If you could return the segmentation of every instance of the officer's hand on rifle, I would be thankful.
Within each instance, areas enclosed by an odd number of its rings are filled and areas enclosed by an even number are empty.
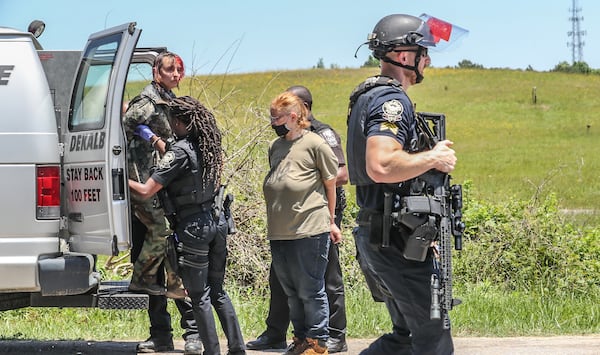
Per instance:
[[[449,140],[445,140],[438,142],[430,152],[435,160],[435,169],[445,173],[449,173],[454,170],[457,159],[454,150],[450,148],[453,144],[453,142]]]
[[[150,141],[153,136],[155,136],[155,133],[146,125],[141,124],[137,126],[136,127],[133,134],[139,136],[146,141]]]

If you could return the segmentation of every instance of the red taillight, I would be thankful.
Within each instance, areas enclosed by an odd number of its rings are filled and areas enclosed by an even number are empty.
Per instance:
[[[36,170],[37,190],[37,219],[45,219],[58,218],[60,215],[60,166],[38,166]]]

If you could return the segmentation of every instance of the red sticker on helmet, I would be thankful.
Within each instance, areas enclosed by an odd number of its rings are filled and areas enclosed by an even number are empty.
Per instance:
[[[447,41],[450,39],[452,30],[452,24],[436,18],[434,17],[429,17],[427,21],[428,26],[430,27],[431,33],[434,37],[435,43],[438,43],[440,39]]]

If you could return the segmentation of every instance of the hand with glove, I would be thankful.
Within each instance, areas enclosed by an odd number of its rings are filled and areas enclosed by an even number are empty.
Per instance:
[[[141,124],[136,127],[133,134],[139,136],[146,141],[150,141],[153,136],[155,136],[155,133],[146,125]]]

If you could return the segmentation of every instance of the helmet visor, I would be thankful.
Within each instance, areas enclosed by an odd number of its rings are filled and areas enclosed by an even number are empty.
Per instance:
[[[419,16],[430,28],[432,38],[431,41],[423,41],[417,44],[426,47],[433,47],[432,49],[437,52],[442,51],[455,46],[467,35],[469,31],[456,25],[424,13]]]

